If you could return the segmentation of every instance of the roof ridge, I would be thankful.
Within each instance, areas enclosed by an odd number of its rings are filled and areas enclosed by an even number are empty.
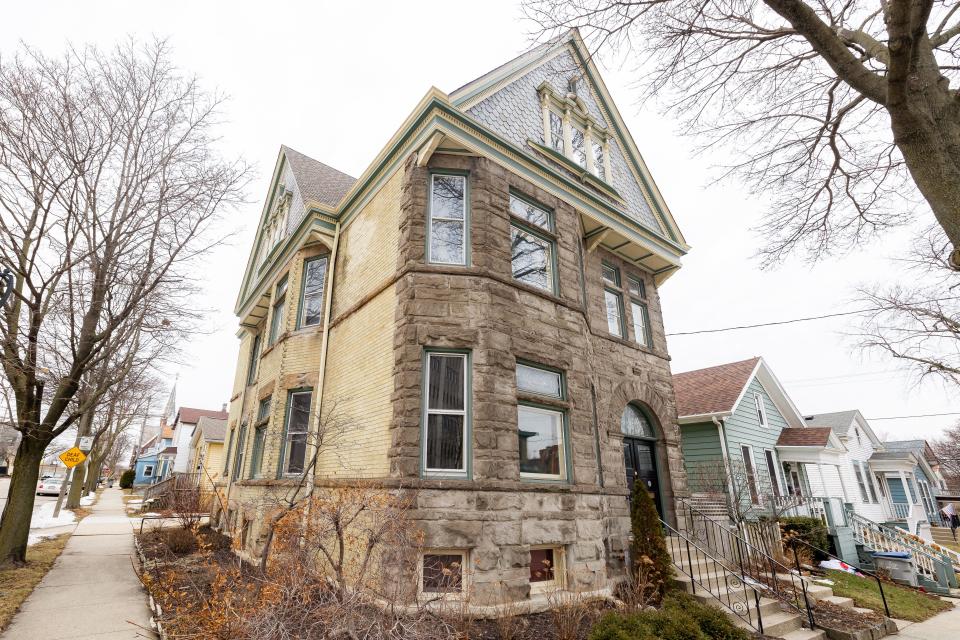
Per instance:
[[[330,170],[338,173],[355,181],[358,179],[349,174],[311,156],[297,150],[285,144],[281,144],[281,149],[286,153],[291,153],[311,162],[318,164]]]

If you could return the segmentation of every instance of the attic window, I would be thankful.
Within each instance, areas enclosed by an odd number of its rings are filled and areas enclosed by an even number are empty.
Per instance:
[[[580,78],[571,78],[568,83],[569,93],[561,97],[548,82],[542,83],[538,89],[542,111],[544,145],[561,154],[593,175],[605,181],[609,181],[611,174],[610,163],[609,136],[605,125],[591,115],[583,99],[577,96]]]

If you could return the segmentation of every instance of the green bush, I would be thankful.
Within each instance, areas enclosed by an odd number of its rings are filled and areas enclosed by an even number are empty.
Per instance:
[[[720,610],[704,604],[685,594],[672,593],[664,598],[662,609],[629,614],[614,612],[604,615],[590,631],[589,640],[750,640],[751,634],[739,628]]]
[[[671,562],[659,516],[651,496],[647,491],[644,483],[638,479],[634,484],[631,499],[631,526],[633,537],[631,552],[633,578],[640,584],[645,584],[655,595],[653,602],[659,602],[666,592],[673,574]]]
[[[780,518],[780,526],[782,534],[785,540],[794,537],[798,538],[811,545],[825,551],[829,551],[829,540],[827,528],[819,518],[797,516]]]
[[[135,479],[135,471],[132,469],[126,469],[121,476],[119,485],[121,489],[127,489],[132,487]]]

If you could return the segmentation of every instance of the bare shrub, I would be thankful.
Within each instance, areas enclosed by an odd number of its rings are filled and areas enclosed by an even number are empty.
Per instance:
[[[494,625],[501,640],[512,640],[519,638],[528,625],[528,621],[522,616],[525,612],[525,607],[512,599],[505,593],[501,582],[500,600],[494,606],[495,614]]]
[[[200,524],[203,518],[207,515],[209,500],[201,489],[187,481],[178,478],[174,480],[174,485],[166,497],[167,509],[173,517],[177,519],[183,529],[196,529]]]
[[[198,543],[197,538],[192,529],[180,528],[167,530],[162,532],[162,536],[165,543],[171,552],[180,555],[194,553],[198,548]]]
[[[578,592],[558,590],[548,592],[547,597],[554,626],[556,640],[578,640],[585,625],[589,625],[595,615],[595,608]]]

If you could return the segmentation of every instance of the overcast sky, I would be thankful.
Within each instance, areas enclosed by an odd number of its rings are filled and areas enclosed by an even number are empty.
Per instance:
[[[0,27],[0,52],[9,56],[19,39],[48,53],[60,52],[68,42],[109,45],[124,37],[168,37],[179,65],[199,75],[206,87],[228,93],[224,142],[226,153],[241,154],[259,168],[249,194],[252,203],[227,217],[225,229],[237,231],[234,243],[215,252],[202,268],[208,295],[197,305],[211,308],[211,333],[184,347],[185,365],[178,369],[178,405],[217,408],[229,399],[236,361],[234,302],[279,146],[283,144],[358,177],[431,85],[449,92],[529,48],[529,30],[515,1],[347,3],[315,2],[46,2],[6,5]],[[677,123],[659,116],[655,104],[639,104],[630,67],[612,59],[601,72],[691,248],[682,269],[660,289],[668,333],[810,316],[855,308],[850,302],[857,285],[896,278],[899,272],[891,259],[907,251],[909,236],[901,232],[851,254],[810,266],[799,254],[773,271],[761,271],[753,255],[760,241],[751,230],[764,206],[736,182],[710,186],[713,160],[693,155],[693,141],[680,135]],[[868,418],[958,411],[957,397],[937,382],[918,386],[892,362],[858,353],[846,334],[855,329],[848,317],[753,330],[670,338],[674,372],[763,355],[804,414],[859,408]],[[954,417],[872,421],[875,431],[891,439],[930,437],[958,419]]]

